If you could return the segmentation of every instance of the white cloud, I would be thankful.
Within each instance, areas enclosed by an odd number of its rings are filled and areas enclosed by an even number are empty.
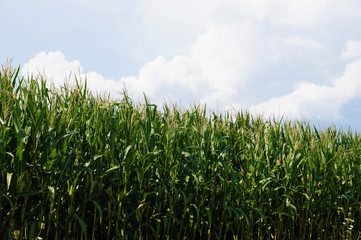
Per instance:
[[[330,86],[323,85],[319,85],[309,82],[304,82],[297,85],[295,90],[290,94],[275,98],[251,107],[250,110],[253,113],[262,114],[268,116],[274,116],[279,117],[283,115],[287,117],[294,118],[305,117],[309,119],[329,120],[330,119],[338,120],[342,119],[340,112],[342,106],[351,100],[356,97],[361,96],[361,58],[347,65],[343,76],[335,79]]]
[[[301,47],[314,49],[318,50],[322,50],[324,48],[322,44],[314,40],[307,38],[306,38],[299,36],[293,36],[295,37],[290,37],[285,39],[284,41],[286,45]]]
[[[198,1],[190,0],[177,1],[177,0],[149,0],[145,1],[140,1],[137,7],[137,9],[143,21],[148,37],[155,38],[167,38],[173,36],[184,38],[188,36],[181,36],[184,35],[193,34],[197,35],[200,29],[202,30],[209,20],[209,15],[208,8],[209,4],[205,4]]]
[[[279,22],[286,25],[309,25],[317,21],[324,16],[324,13],[328,10],[329,6],[333,4],[336,0],[321,0],[317,1],[309,0],[291,0],[293,1],[285,0],[279,0],[275,6],[275,12],[272,18],[274,18]]]
[[[52,51],[47,53],[43,51],[38,54],[22,67],[21,74],[26,77],[31,75],[36,76],[40,74],[46,77],[48,82],[48,87],[51,84],[58,88],[63,85],[67,81],[72,81],[74,76],[80,77],[83,80],[87,78],[88,88],[95,93],[104,92],[110,93],[114,97],[118,95],[118,93],[122,91],[122,86],[121,82],[110,79],[106,79],[102,76],[96,72],[92,72],[85,74],[83,68],[78,60],[68,61],[63,54],[59,51],[52,52]]]
[[[163,56],[159,56],[154,60],[147,63],[141,68],[137,77],[133,76],[121,79],[120,81],[123,82],[131,94],[135,94],[136,97],[141,97],[143,92],[154,101],[161,103],[165,100],[176,100],[183,99],[185,96],[190,101],[194,99],[198,95],[203,95],[208,89],[207,83],[203,76],[199,65],[191,58],[187,56],[177,56],[170,61],[166,61]]]
[[[243,87],[248,81],[248,77],[252,68],[253,48],[253,40],[258,32],[248,24],[240,23],[241,24],[217,25],[209,26],[204,34],[200,34],[197,40],[192,46],[189,55],[178,55],[169,61],[165,60],[163,56],[159,56],[154,60],[147,63],[141,68],[137,77],[122,79],[128,88],[137,93],[143,91],[150,97],[158,102],[164,99],[182,100],[188,103],[196,100],[214,107],[218,104],[222,105],[236,95],[239,88]]]
[[[129,93],[137,98],[142,98],[143,92],[157,103],[161,103],[165,100],[180,101],[187,105],[195,100],[206,104],[210,107],[222,106],[236,96],[239,89],[247,84],[252,65],[254,39],[258,32],[250,24],[240,23],[241,24],[217,25],[209,26],[204,34],[200,35],[192,47],[189,55],[178,55],[168,61],[160,55],[155,59],[145,64],[139,71],[138,76],[123,77],[118,81],[107,79],[95,72],[90,72],[86,74],[89,89],[93,91],[107,91],[117,98],[119,92],[123,89],[123,84],[128,89]],[[58,51],[49,53],[41,52],[25,64],[22,70],[22,74],[35,73],[39,70],[51,79],[57,87],[61,85],[71,71],[76,74],[80,73],[82,78],[86,78],[83,69],[78,61],[68,61],[62,53]]]
[[[300,74],[322,57],[315,59],[316,54],[320,55],[327,51],[318,52],[311,56],[305,51],[290,51],[283,44],[319,50],[324,49],[322,42],[326,44],[336,22],[340,18],[348,18],[348,13],[358,17],[359,2],[352,0],[346,0],[342,3],[335,0],[277,0],[273,1],[261,0],[248,1],[236,0],[186,0],[181,3],[175,0],[141,0],[137,10],[144,25],[136,39],[144,45],[138,51],[150,49],[152,58],[148,59],[134,76],[123,77],[118,80],[108,79],[95,72],[87,73],[88,85],[91,91],[106,91],[117,97],[124,84],[131,95],[142,98],[143,90],[155,103],[161,103],[165,100],[181,101],[186,104],[197,99],[214,109],[217,105],[221,107],[230,104],[244,108],[256,103],[255,99],[265,99],[269,96],[278,96],[288,90],[286,86],[292,86],[290,76]],[[327,86],[304,81],[295,86],[294,91],[289,94],[274,98],[252,107],[253,112],[259,111],[269,114],[277,113],[321,119],[330,118],[341,118],[340,111],[343,105],[359,94],[360,61],[355,61],[347,66],[343,76],[336,79]],[[78,60],[68,61],[61,52],[41,52],[23,66],[22,73],[43,71],[52,76],[56,85],[60,86],[69,72],[78,73],[84,78],[85,74]],[[361,56],[361,42],[350,41],[341,55],[341,59],[351,59]],[[182,49],[171,54],[167,54],[170,48]],[[307,60],[307,64],[301,61],[300,53]],[[280,40],[278,36],[294,36]],[[321,63],[325,69],[328,67],[326,61]],[[288,64],[289,69],[285,69],[284,64]],[[266,88],[276,82],[271,89]],[[268,79],[269,73],[274,75]],[[284,78],[275,80],[279,76]],[[324,82],[329,79],[320,79]]]
[[[122,90],[124,84],[130,94],[141,99],[143,92],[157,103],[161,103],[165,100],[180,101],[187,105],[195,100],[205,103],[210,107],[222,106],[237,96],[239,89],[243,88],[249,81],[248,77],[253,68],[254,56],[253,52],[256,48],[257,41],[253,41],[257,36],[257,29],[251,24],[246,22],[232,24],[212,25],[207,27],[205,32],[199,35],[196,41],[191,47],[189,55],[176,55],[169,61],[160,55],[155,59],[146,63],[139,71],[138,76],[123,77],[118,81],[107,79],[94,71],[86,74],[90,90],[95,91],[106,90],[116,97],[118,92]],[[60,51],[47,53],[41,52],[23,66],[22,73],[35,72],[39,69],[43,69],[48,77],[53,78],[56,86],[61,85],[70,72],[79,73],[84,79],[85,75],[79,61],[68,61]]]
[[[49,81],[51,81],[55,86],[59,87],[69,75],[71,73],[76,74],[83,71],[78,60],[70,62],[66,60],[64,55],[59,51],[47,53],[43,51],[39,53],[27,63],[23,67],[21,72],[23,76],[32,75],[30,74],[38,75],[39,73],[44,75],[48,77]]]
[[[172,51],[183,54],[187,52],[198,35],[207,31],[207,27],[213,26],[226,25],[245,22],[261,24],[267,24],[270,29],[275,26],[298,27],[302,28],[313,27],[324,27],[324,23],[334,19],[361,16],[361,9],[360,4],[355,0],[347,0],[343,1],[331,0],[275,0],[271,1],[263,0],[255,0],[251,1],[239,0],[186,0],[182,1],[170,0],[141,0],[138,5],[138,13],[143,22],[146,35],[144,41],[150,41],[154,48],[161,50],[168,53],[169,48],[183,49],[185,51]],[[314,47],[319,48],[320,44],[310,43]]]
[[[348,60],[359,57],[361,56],[361,41],[359,41],[349,40],[346,44],[346,49],[343,50],[341,54],[341,59],[344,60]]]
[[[54,52],[42,52],[38,54],[23,66],[21,73],[24,76],[32,75],[37,76],[39,73],[43,75],[49,80],[48,85],[52,84],[56,87],[62,86],[65,81],[73,81],[74,74],[84,80],[86,77],[88,87],[93,93],[104,92],[110,93],[112,97],[118,97],[124,86],[126,87],[130,95],[138,99],[142,99],[143,92],[154,101],[160,105],[165,99],[175,101],[182,100],[187,104],[194,100],[200,100],[200,96],[207,96],[214,90],[209,80],[205,78],[202,67],[192,57],[186,56],[176,56],[170,61],[166,61],[161,55],[152,61],[145,64],[140,70],[138,76],[123,77],[118,81],[111,79],[107,79],[98,73],[94,72],[84,73],[83,68],[77,60],[73,61],[68,61],[60,51]]]
[[[361,16],[361,5],[360,1],[356,0],[351,0],[337,1],[333,0],[331,3],[329,8],[332,15],[347,19],[356,18],[360,18]]]
[[[170,78],[180,86],[189,76],[181,73],[177,76],[168,77],[167,73],[173,68],[172,72],[183,71],[186,66],[198,70],[192,76],[201,76],[202,88],[207,90],[197,92],[193,91],[195,87],[190,88],[192,96],[213,106],[220,103],[221,106],[231,103],[237,105],[246,105],[250,102],[238,96],[248,92],[245,88],[252,87],[251,77],[256,73],[262,71],[281,58],[290,55],[281,47],[284,43],[295,46],[320,50],[325,48],[321,42],[313,40],[313,36],[306,38],[299,34],[279,42],[280,29],[285,29],[294,33],[299,29],[314,29],[332,19],[345,17],[348,12],[355,14],[354,10],[359,4],[353,0],[346,0],[345,3],[340,3],[335,0],[322,0],[318,1],[308,0],[281,0],[269,1],[263,0],[247,1],[231,0],[227,1],[215,0],[186,0],[181,4],[174,0],[142,0],[139,5],[138,9],[143,18],[147,32],[155,39],[175,39],[179,34],[197,36],[197,40],[188,45],[187,51],[173,57],[169,61],[158,58],[147,63],[140,71],[135,81],[137,87],[154,94],[162,81],[166,82],[165,78]],[[181,63],[174,65],[175,59],[182,59]],[[143,79],[144,72],[148,72],[147,81]],[[192,80],[194,86],[198,86],[197,80]],[[174,93],[177,97],[178,100],[182,95]],[[264,79],[265,84],[272,79]],[[258,93],[261,97],[263,93]],[[353,6],[346,7],[341,5]]]
[[[237,88],[243,87],[248,81],[248,77],[253,67],[255,46],[257,33],[250,23],[242,23],[240,24],[214,26],[210,26],[205,34],[200,35],[197,41],[193,46],[191,53],[191,57],[201,66],[203,76],[207,79],[208,83],[218,97],[227,100],[237,92]]]
[[[304,27],[306,26],[310,26],[314,24],[322,24],[331,19],[338,18],[344,18],[361,17],[361,6],[359,1],[355,0],[346,0],[342,1],[332,0],[320,0],[316,1],[310,0],[279,0],[274,3],[270,18],[279,23],[286,25],[300,26]]]

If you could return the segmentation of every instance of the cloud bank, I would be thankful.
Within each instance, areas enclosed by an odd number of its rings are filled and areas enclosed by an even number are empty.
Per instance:
[[[340,32],[334,33],[335,26],[340,23],[359,23],[361,16],[361,4],[355,0],[346,0],[342,2],[334,0],[322,0],[317,2],[310,0],[277,0],[273,1],[259,0],[252,1],[186,0],[181,3],[174,0],[144,0],[138,2],[137,12],[143,24],[143,41],[152,46],[154,51],[159,52],[152,60],[146,61],[135,76],[125,76],[117,80],[106,78],[94,71],[86,72],[78,60],[67,60],[62,52],[41,52],[23,66],[22,74],[45,72],[54,82],[56,86],[61,85],[70,72],[77,73],[88,80],[88,86],[92,92],[107,91],[114,97],[118,97],[124,86],[133,97],[142,98],[143,92],[154,102],[160,104],[166,101],[181,101],[185,106],[195,101],[202,103],[215,110],[233,109],[248,109],[253,113],[291,117],[303,117],[309,119],[343,121],[342,107],[361,95],[361,42],[354,38],[348,37],[348,30],[342,28]],[[339,71],[332,70],[336,61]]]
[[[290,118],[302,118],[322,120],[330,119],[337,120],[342,120],[342,116],[340,115],[340,111],[343,106],[354,98],[361,96],[361,58],[351,63],[347,64],[344,74],[340,77],[332,81],[332,85],[320,85],[309,82],[302,82],[296,85],[295,90],[291,93],[280,97],[274,98],[251,107],[250,110],[253,113],[261,113],[268,116],[274,115],[277,117],[284,115]]]
[[[324,48],[322,44],[314,40],[298,36],[293,36],[295,37],[290,37],[285,39],[285,43],[288,45],[292,46],[296,46],[301,47],[314,49],[318,50],[322,50]]]

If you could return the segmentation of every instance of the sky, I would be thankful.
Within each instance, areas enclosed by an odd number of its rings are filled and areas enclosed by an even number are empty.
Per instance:
[[[85,0],[72,1],[68,0],[0,0],[0,25],[1,29],[0,48],[0,63],[4,64],[11,58],[13,66],[21,66],[23,76],[42,73],[57,87],[76,75],[87,79],[89,89],[95,93],[108,93],[114,98],[121,98],[121,93],[125,87],[133,99],[143,99],[143,93],[155,104],[174,103],[186,107],[194,103],[204,105],[209,109],[220,112],[245,110],[268,117],[296,119],[324,127],[331,125],[346,129],[361,130],[361,27],[361,2],[357,0],[202,0],[107,0],[103,1]]]

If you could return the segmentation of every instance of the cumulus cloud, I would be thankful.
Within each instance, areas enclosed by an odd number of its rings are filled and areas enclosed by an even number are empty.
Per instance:
[[[272,16],[276,21],[286,25],[307,25],[311,24],[315,22],[321,18],[323,14],[332,3],[332,0],[322,0],[318,1],[306,0],[296,0],[290,1],[284,0],[280,0],[276,2],[275,10],[279,13]]]
[[[322,24],[330,19],[335,18],[344,18],[361,17],[361,6],[359,1],[353,0],[338,1],[336,0],[321,0],[317,1],[307,0],[278,0],[274,1],[273,10],[270,17],[275,21],[285,25],[302,26],[302,27],[309,26],[316,24]]]
[[[245,19],[264,20],[272,21],[279,24],[298,26],[308,26],[322,21],[326,18],[339,17],[357,17],[361,16],[360,9],[360,3],[356,0],[346,0],[341,2],[336,0],[321,0],[317,1],[309,0],[273,0],[275,1],[259,0],[248,1],[240,0],[230,0],[226,1],[214,0],[185,0],[181,2],[174,0],[142,0],[137,7],[149,32],[163,37],[168,30],[169,35],[179,35],[179,31],[183,32],[188,27],[193,32],[203,28],[205,24],[238,22]]]
[[[178,100],[182,99],[191,101],[195,99],[195,96],[204,94],[209,89],[203,76],[199,65],[191,58],[187,56],[177,56],[170,61],[166,61],[164,57],[159,56],[154,60],[147,63],[139,70],[138,76],[132,76],[119,79],[123,82],[130,93],[139,98],[143,92],[155,102],[160,103],[166,100],[178,101]]]
[[[323,119],[328,118],[341,119],[340,111],[342,107],[361,93],[359,79],[361,66],[360,59],[348,64],[343,75],[332,81],[321,79],[330,84],[317,84],[309,80],[297,83],[292,90],[290,82],[295,82],[291,75],[303,75],[307,66],[320,64],[327,67],[325,61],[319,62],[317,57],[327,51],[312,51],[314,55],[307,55],[301,48],[320,50],[327,49],[329,33],[333,30],[334,24],[339,18],[360,17],[360,3],[355,0],[346,0],[342,3],[335,0],[277,0],[273,1],[261,0],[248,1],[232,0],[227,1],[211,0],[186,0],[181,3],[174,0],[140,0],[137,10],[145,27],[144,41],[149,41],[147,47],[153,46],[158,55],[153,56],[150,61],[145,62],[133,76],[126,76],[116,80],[105,78],[96,72],[85,73],[78,60],[70,61],[60,52],[41,52],[23,66],[22,74],[46,72],[58,87],[70,73],[80,73],[83,78],[87,77],[89,89],[93,91],[108,91],[116,98],[125,85],[130,95],[142,98],[143,91],[153,102],[161,103],[165,100],[180,101],[186,105],[196,100],[214,109],[218,106],[222,108],[231,104],[239,109],[250,107],[252,112],[262,112],[266,114],[286,114],[292,117],[304,116],[310,118]],[[361,56],[361,42],[349,41],[341,55],[341,59],[350,60]],[[169,55],[167,51],[173,47],[181,50]],[[324,34],[313,34],[321,26]],[[284,44],[299,47],[298,49],[285,48]],[[291,72],[284,75],[274,73],[278,72]],[[267,100],[268,96],[279,96]],[[278,36],[292,36],[286,39]],[[280,76],[285,78],[274,80]],[[274,74],[272,79],[268,74]],[[340,56],[338,50],[336,58]]]
[[[250,111],[255,114],[262,114],[268,116],[274,116],[279,117],[283,115],[290,118],[301,118],[325,120],[330,119],[339,120],[343,118],[340,114],[341,107],[356,97],[361,96],[361,58],[351,63],[347,64],[344,74],[332,81],[332,85],[319,85],[309,82],[304,82],[297,84],[295,89],[292,93],[279,97],[273,98],[265,102],[255,105],[250,108]]]
[[[318,50],[322,50],[324,48],[322,44],[314,40],[307,38],[306,38],[299,36],[293,36],[295,37],[290,37],[285,39],[284,41],[286,45],[301,47],[314,49]]]
[[[62,52],[58,51],[51,51],[47,53],[43,51],[38,54],[22,67],[21,74],[26,77],[31,75],[36,76],[41,75],[47,78],[48,86],[53,85],[58,88],[68,81],[71,82],[75,76],[79,77],[83,80],[87,79],[88,88],[95,93],[107,92],[114,96],[114,97],[118,95],[118,93],[122,91],[122,86],[121,82],[110,79],[106,79],[98,73],[94,72],[84,73],[83,68],[78,60],[70,61],[67,60]]]
[[[207,103],[210,107],[214,107],[218,104],[223,105],[228,102],[236,95],[238,90],[247,84],[249,75],[252,68],[254,41],[257,31],[249,23],[237,23],[233,24],[210,25],[203,34],[199,35],[197,40],[192,46],[189,55],[177,55],[168,61],[161,55],[145,64],[136,76],[123,77],[117,81],[105,78],[96,72],[90,72],[85,75],[82,67],[78,61],[68,61],[61,52],[41,52],[23,66],[23,74],[43,71],[59,87],[70,72],[79,73],[84,79],[86,75],[90,90],[97,91],[105,90],[116,96],[116,92],[122,91],[123,84],[131,94],[141,98],[144,93],[157,103],[161,103],[165,100],[182,101],[186,104],[196,101]]]
[[[203,34],[200,34],[195,42],[192,46],[188,55],[177,55],[172,59],[168,61],[163,57],[159,56],[154,60],[147,63],[140,70],[138,76],[130,78],[123,78],[127,87],[135,92],[139,92],[142,90],[153,99],[157,100],[161,98],[170,99],[177,101],[181,99],[187,103],[195,101],[206,103],[211,107],[222,106],[236,96],[238,90],[245,86],[248,82],[248,77],[253,68],[253,64],[255,37],[258,34],[251,24],[241,23],[234,24],[210,25]]]
[[[36,75],[41,74],[47,76],[50,82],[51,82],[58,87],[63,84],[65,79],[67,78],[70,73],[78,73],[83,71],[78,60],[72,61],[68,61],[63,54],[59,51],[51,52],[47,53],[43,51],[39,53],[27,63],[23,67],[21,72],[23,76],[32,75],[30,74]]]
[[[341,59],[344,60],[348,60],[356,58],[361,56],[361,41],[359,41],[349,40],[346,44],[346,48],[342,51],[341,55]]]
[[[180,2],[175,0],[140,0],[137,9],[144,26],[145,35],[143,41],[149,41],[155,49],[162,51],[164,53],[174,52],[178,54],[187,54],[199,34],[203,34],[210,26],[229,25],[236,23],[246,22],[260,26],[268,27],[273,30],[277,30],[276,26],[288,27],[296,29],[300,29],[322,27],[328,22],[333,19],[341,19],[361,16],[361,4],[356,0],[347,0],[343,1],[331,0],[272,0],[274,1],[260,0],[247,1],[243,0],[229,0],[225,1],[215,0],[185,0]],[[306,44],[316,48],[320,48],[319,44],[307,41]],[[232,30],[238,32],[237,27]]]

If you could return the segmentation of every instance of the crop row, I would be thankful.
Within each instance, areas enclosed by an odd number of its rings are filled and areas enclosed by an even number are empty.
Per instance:
[[[45,79],[40,76],[24,78],[19,76],[19,70],[4,65],[0,73],[0,238],[9,239],[156,239],[356,239],[361,236],[361,138],[359,133],[340,131],[332,127],[322,130],[300,121],[293,122],[257,117],[243,111],[235,115],[210,112],[200,106],[192,106],[186,109],[165,105],[160,109],[145,98],[144,103],[135,103],[124,93],[122,100],[114,100],[100,95],[94,96],[79,79],[75,79],[74,85],[65,84],[59,89],[48,87]]]

